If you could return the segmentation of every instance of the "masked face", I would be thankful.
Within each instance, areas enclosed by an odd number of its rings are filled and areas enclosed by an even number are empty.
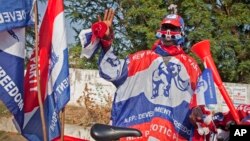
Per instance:
[[[177,40],[182,37],[181,32],[181,28],[170,24],[162,24],[161,27],[161,29],[157,31],[157,35],[159,39],[160,38],[162,42],[165,46],[168,46],[177,45],[176,40]]]
[[[184,35],[184,22],[182,18],[178,15],[174,14],[169,14],[171,15],[166,15],[162,21],[160,27],[161,25],[160,30],[157,31],[156,36],[157,38],[161,40],[162,43],[166,46],[178,45],[182,46],[183,45],[185,40]]]
[[[180,33],[181,31],[180,27],[175,26],[171,24],[162,24],[161,27],[161,31],[166,31],[170,30],[172,32]]]
[[[167,46],[166,47],[175,45],[174,41],[170,40],[163,39],[161,40],[163,44],[163,45]]]

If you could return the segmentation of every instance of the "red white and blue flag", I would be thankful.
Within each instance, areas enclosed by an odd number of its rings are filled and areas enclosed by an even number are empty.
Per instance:
[[[17,123],[17,129],[23,126],[24,114],[24,101],[23,96],[24,88],[23,90],[24,76],[24,67],[25,45],[25,27],[33,24],[32,19],[30,15],[31,11],[32,3],[33,0],[0,0],[0,99],[5,105],[8,109],[13,115],[16,123]]]
[[[182,51],[175,47],[170,49],[177,55],[170,55],[166,51],[159,47],[154,50],[148,50],[140,51],[130,55],[125,59],[120,59],[114,55],[112,46],[100,59],[99,65],[100,75],[107,80],[112,82],[117,88],[114,98],[112,108],[112,124],[116,126],[139,128],[143,135],[142,137],[128,137],[121,140],[127,141],[146,141],[144,140],[153,141],[161,141],[165,140],[172,141],[178,140],[179,141],[187,141],[192,135],[193,127],[189,120],[189,113],[191,112],[190,105],[194,92],[198,78],[200,74],[200,70],[194,59],[183,53]]]
[[[96,36],[92,36],[92,30],[90,29],[85,29],[81,31],[78,37],[79,37],[82,47],[81,56],[79,57],[85,57],[89,59],[90,58],[96,53],[100,46],[99,43],[100,43],[100,39],[95,37]]]
[[[59,113],[62,108],[66,105],[70,98],[69,70],[68,61],[68,50],[66,40],[66,30],[64,22],[64,7],[63,0],[49,0],[45,14],[43,18],[39,34],[39,46],[38,59],[40,79],[40,89],[43,103],[45,120],[47,133],[47,140],[52,140],[60,136],[60,128]],[[24,98],[24,124],[22,130],[22,134],[29,140],[35,141],[39,141],[43,140],[42,123],[41,123],[39,103],[38,102],[38,90],[36,70],[36,64],[35,53],[33,53],[28,63],[27,70],[25,77]]]

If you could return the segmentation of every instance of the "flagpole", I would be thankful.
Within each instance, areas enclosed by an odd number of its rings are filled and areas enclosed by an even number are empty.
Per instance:
[[[43,137],[44,141],[48,141],[47,140],[46,125],[45,124],[44,111],[42,99],[40,85],[40,78],[39,71],[38,66],[39,68],[38,61],[38,46],[39,42],[38,31],[38,8],[37,4],[38,6],[37,0],[35,0],[34,8],[35,18],[35,50],[36,70],[37,82],[38,98],[39,105],[40,109],[40,114],[42,125],[43,133]]]
[[[65,108],[66,107],[62,108],[61,113],[61,141],[64,141],[64,131],[65,117]]]

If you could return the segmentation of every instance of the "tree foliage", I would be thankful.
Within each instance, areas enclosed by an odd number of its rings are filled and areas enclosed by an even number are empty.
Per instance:
[[[250,44],[250,7],[249,0],[167,0],[84,0],[65,0],[65,12],[67,17],[73,25],[78,25],[73,29],[78,35],[81,29],[90,28],[92,24],[97,20],[97,15],[103,15],[105,9],[110,8],[114,8],[116,11],[113,26],[115,34],[115,39],[113,44],[116,54],[120,57],[124,57],[129,54],[144,49],[150,49],[155,40],[155,34],[164,15],[168,14],[170,12],[166,8],[171,4],[176,4],[178,7],[178,14],[184,18],[186,29],[187,44],[185,45],[187,53],[193,44],[205,39],[209,39],[211,43],[211,52],[223,81],[228,82],[233,82],[250,83],[250,53],[249,51],[250,47],[249,42]],[[97,68],[97,61],[98,56],[94,56],[91,60],[80,59],[81,46],[78,37],[75,37],[76,43],[70,47],[70,57],[71,67],[88,68]]]
[[[250,54],[248,50],[250,49],[249,42],[249,29],[245,29],[250,23],[250,14],[249,16],[250,8],[249,1],[244,0],[240,1],[224,0],[217,1],[209,0],[211,1],[196,0],[195,2],[186,0],[186,1],[180,3],[182,15],[186,21],[187,26],[189,29],[188,37],[191,42],[191,46],[194,43],[204,39],[209,39],[211,42],[211,51],[223,81],[230,82],[236,82],[249,83],[250,81],[249,67],[245,67],[249,64],[250,57],[249,56]]]

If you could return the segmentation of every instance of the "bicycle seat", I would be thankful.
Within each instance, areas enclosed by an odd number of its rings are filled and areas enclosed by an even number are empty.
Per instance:
[[[90,133],[92,137],[93,138],[97,141],[109,141],[118,140],[123,137],[138,137],[142,136],[142,133],[138,129],[123,127],[117,127],[109,125],[102,124],[96,123],[91,128]]]

